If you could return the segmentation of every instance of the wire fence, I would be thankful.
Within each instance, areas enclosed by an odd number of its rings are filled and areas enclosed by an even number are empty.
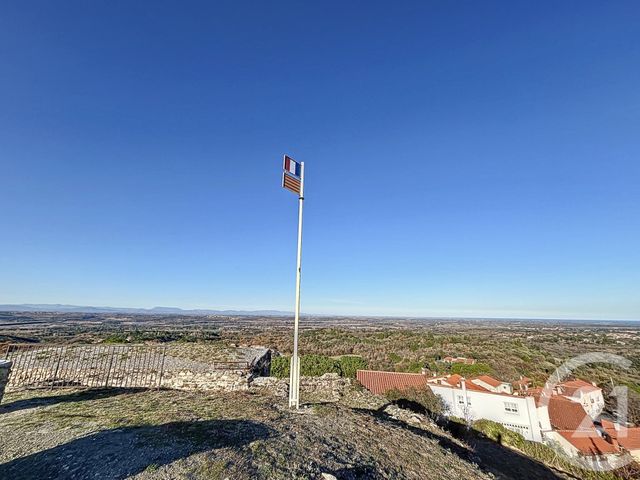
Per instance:
[[[7,389],[34,388],[51,388],[75,386],[91,387],[142,388],[160,388],[165,367],[166,347],[149,345],[51,345],[29,344],[8,344],[5,349],[3,358],[10,360],[12,364]]]

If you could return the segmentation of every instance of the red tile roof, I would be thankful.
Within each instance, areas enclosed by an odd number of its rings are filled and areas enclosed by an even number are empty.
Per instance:
[[[569,381],[558,384],[563,390],[563,394],[573,396],[577,391],[590,392],[601,390],[601,389],[585,381],[581,380],[576,380],[572,381]]]
[[[487,375],[482,375],[472,379],[471,380],[471,381],[475,380],[479,380],[495,388],[499,387],[503,382],[499,381],[494,378]]]
[[[512,383],[515,385],[518,386],[526,386],[532,382],[533,381],[529,378],[527,377],[523,377],[518,380]]]
[[[461,381],[463,377],[457,374],[455,374],[448,377],[428,377],[428,383],[453,388],[460,389],[462,388]],[[476,377],[465,380],[466,389],[469,390],[497,395],[510,396],[513,396],[504,392],[495,392],[472,382]]]
[[[536,404],[539,404],[540,400],[540,398],[544,390],[542,387],[536,387],[534,388],[530,388],[525,392],[521,392],[520,394],[527,396],[531,396],[535,397],[536,401]]]
[[[636,450],[640,450],[640,427],[635,427],[633,428],[621,428],[618,432],[617,440],[621,446],[630,451]]]
[[[558,396],[553,396],[548,399],[548,409],[551,425],[558,430],[594,430],[593,422],[580,404]],[[545,397],[541,397],[537,402],[538,406],[543,405]]]
[[[605,430],[608,433],[613,437],[617,436],[617,432],[615,429],[615,425],[614,423],[610,421],[605,419],[601,419],[600,422],[602,426]]]
[[[559,431],[557,432],[577,449],[577,450],[586,455],[597,455],[618,453],[619,451],[615,446],[609,443],[598,435],[594,429],[593,433],[581,431]]]
[[[357,379],[362,385],[373,393],[378,394],[383,394],[388,391],[394,389],[403,390],[414,387],[417,388],[426,388],[427,384],[427,378],[424,374],[403,373],[379,371],[357,370]]]
[[[640,450],[640,427],[629,428],[621,426],[616,430],[613,423],[605,420],[604,419],[601,423],[606,432],[613,438],[617,440],[619,444],[627,450],[630,451]]]
[[[461,375],[457,374],[452,374],[452,375],[444,379],[444,381],[450,385],[455,386],[459,386],[462,378],[463,378]]]
[[[466,389],[474,391],[486,392],[491,393],[495,393],[490,390],[486,388],[476,384],[471,381],[466,381],[465,383]]]

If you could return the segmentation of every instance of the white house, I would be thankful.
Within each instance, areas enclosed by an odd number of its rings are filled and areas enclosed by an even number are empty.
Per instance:
[[[392,389],[421,388],[429,387],[444,402],[448,415],[462,418],[469,422],[484,419],[496,422],[513,431],[520,433],[527,440],[541,442],[560,447],[566,454],[586,466],[597,467],[614,466],[625,460],[624,455],[630,455],[636,458],[640,457],[640,428],[622,428],[609,422],[602,422],[600,430],[595,428],[591,414],[602,407],[602,390],[581,380],[565,382],[550,392],[530,387],[530,380],[522,378],[518,386],[519,392],[514,394],[512,385],[485,375],[466,379],[456,374],[443,377],[429,377],[425,374],[402,373],[358,370],[357,379],[373,393],[382,394]]]
[[[561,383],[556,386],[557,393],[574,402],[581,404],[584,409],[592,419],[596,419],[600,414],[604,406],[604,400],[602,390],[594,384],[581,380],[574,380]]]
[[[542,443],[543,431],[552,430],[546,408],[538,408],[534,398],[530,396],[520,396],[500,391],[502,383],[489,377],[475,383],[476,379],[466,380],[458,375],[453,375],[445,378],[434,378],[427,381],[428,386],[435,394],[440,396],[446,405],[450,416],[455,416],[471,421],[482,419],[487,419],[502,424],[504,427],[522,434],[525,439]],[[493,389],[484,388],[485,384],[489,385]]]
[[[572,458],[585,467],[595,469],[606,469],[615,468],[622,465],[625,460],[618,447],[608,442],[597,433],[595,429],[590,430],[562,431],[555,430],[551,432],[547,432],[545,436],[548,441],[555,442],[562,450],[567,455]]]
[[[623,448],[625,452],[629,453],[636,461],[640,462],[640,427],[626,427],[603,419],[601,422],[602,429],[607,436],[613,440],[611,441]]]
[[[511,383],[497,380],[491,377],[486,375],[481,376],[470,379],[472,383],[481,387],[489,391],[496,393],[502,393],[513,394],[513,388]]]

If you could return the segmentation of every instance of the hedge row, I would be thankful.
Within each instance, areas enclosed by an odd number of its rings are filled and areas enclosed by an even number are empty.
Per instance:
[[[304,355],[300,357],[300,368],[302,376],[320,376],[327,373],[335,373],[341,376],[346,377],[355,378],[357,369],[367,369],[367,364],[365,360],[360,357],[354,356],[348,356],[337,358],[338,359],[320,355]],[[281,356],[277,357],[272,357],[270,376],[281,378],[288,378],[290,370],[290,357],[286,356]]]

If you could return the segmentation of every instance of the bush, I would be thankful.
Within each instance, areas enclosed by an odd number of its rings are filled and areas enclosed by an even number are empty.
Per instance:
[[[272,377],[283,378],[288,378],[290,373],[290,357],[280,356],[274,356],[271,360],[270,374]]]
[[[384,393],[387,399],[403,408],[407,408],[422,414],[427,414],[433,417],[436,417],[445,413],[445,405],[441,398],[433,393],[431,389],[427,387],[412,387],[403,390],[393,389]]]
[[[365,360],[360,357],[352,356],[347,356],[336,359],[320,355],[304,355],[300,357],[301,376],[321,376],[327,373],[335,373],[344,377],[355,378],[357,370],[367,368],[367,364]],[[270,375],[279,378],[288,378],[290,373],[290,356],[272,357]]]
[[[509,429],[498,423],[486,419],[482,419],[473,423],[473,428],[478,431],[483,433],[489,438],[499,443],[521,449],[525,446],[525,438],[520,434]]]
[[[340,363],[339,361],[322,355],[303,355],[300,360],[300,368],[302,376],[321,376],[327,373],[335,373],[339,375],[341,374]]]
[[[455,363],[451,365],[451,372],[454,374],[458,374],[464,376],[474,376],[488,374],[492,374],[493,370],[490,366],[484,363],[478,363],[471,365],[460,363]]]
[[[356,356],[344,356],[339,359],[340,372],[341,376],[351,378],[355,378],[357,370],[367,369],[368,365],[367,363],[362,357]]]

